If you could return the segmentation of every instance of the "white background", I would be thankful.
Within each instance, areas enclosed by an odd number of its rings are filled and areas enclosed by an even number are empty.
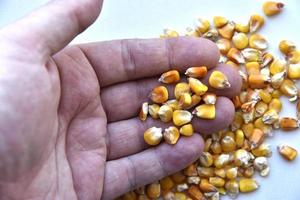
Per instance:
[[[203,17],[209,19],[216,15],[222,15],[237,22],[247,22],[250,15],[255,13],[262,14],[261,7],[263,1],[257,0],[151,0],[106,0],[99,18],[90,28],[74,40],[75,43],[116,39],[125,38],[147,38],[159,36],[164,28],[173,28],[183,32],[187,26],[191,26],[195,17]],[[265,178],[258,177],[261,186],[258,191],[250,194],[240,195],[238,199],[243,200],[257,199],[258,200],[300,200],[300,158],[291,163],[284,160],[278,155],[276,148],[278,144],[286,143],[300,150],[300,132],[299,130],[291,132],[284,132],[276,131],[273,138],[267,140],[272,145],[273,155],[270,160],[271,170],[269,177]],[[300,0],[285,0],[286,6],[284,12],[280,15],[266,20],[266,26],[259,32],[268,37],[270,44],[270,49],[275,55],[280,56],[277,46],[281,39],[289,39],[295,42],[300,47]],[[26,14],[46,1],[47,0],[33,0],[29,1],[21,0],[0,0],[0,27],[12,22]],[[295,104],[286,103],[285,107],[280,116],[291,116],[295,117]],[[285,98],[282,99],[287,102]]]

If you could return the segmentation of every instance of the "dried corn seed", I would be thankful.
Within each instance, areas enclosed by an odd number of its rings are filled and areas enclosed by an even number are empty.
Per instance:
[[[225,177],[226,179],[226,172],[224,168],[214,168],[214,174],[224,179]]]
[[[238,130],[242,126],[243,122],[242,114],[240,112],[236,112],[235,115],[234,119],[231,125],[231,130],[234,131]]]
[[[175,37],[179,37],[179,33],[177,31],[170,29],[164,29],[164,35],[160,36],[163,38]]]
[[[298,152],[297,154],[297,150],[292,147],[291,147],[287,145],[280,145],[279,147],[278,145],[278,150],[279,152],[282,156],[283,157],[288,160],[290,161],[294,160],[297,156]]]
[[[158,119],[159,118],[158,113],[158,112],[160,108],[161,107],[157,104],[153,104],[148,106],[148,111],[152,118],[154,119]]]
[[[273,55],[267,52],[265,53],[264,53],[262,58],[262,62],[261,66],[264,67],[268,66],[269,64],[273,62],[274,58]]]
[[[188,108],[192,103],[192,98],[190,94],[191,93],[185,93],[181,95],[178,102],[180,107],[184,108]]]
[[[204,146],[204,150],[202,151],[207,152],[209,151],[212,144],[212,138],[208,138],[205,140]]]
[[[264,132],[261,130],[257,128],[256,127],[253,131],[253,132],[249,139],[251,145],[251,149],[258,147],[263,141],[265,136]]]
[[[280,91],[281,90],[277,90],[277,89],[272,92],[272,97],[275,98],[280,98],[282,95]]]
[[[235,29],[237,32],[248,33],[249,33],[249,23],[245,24],[240,23],[236,23],[235,25]]]
[[[228,60],[225,64],[229,65],[233,68],[237,70],[239,70],[239,65],[234,62],[230,60]]]
[[[207,32],[209,30],[210,26],[210,22],[207,20],[202,18],[198,18],[197,20],[196,18],[195,24],[194,22],[195,28],[199,33],[203,34]]]
[[[260,74],[260,64],[257,62],[247,62],[245,65],[247,72],[248,75],[256,75]]]
[[[238,168],[237,167],[233,167],[228,169],[227,168],[226,175],[227,179],[235,179],[237,177],[238,173]]]
[[[159,197],[161,193],[161,188],[159,183],[157,182],[150,184],[146,187],[146,192],[148,196],[149,197],[154,199]]]
[[[179,81],[180,79],[180,75],[178,71],[176,70],[169,70],[171,71],[166,71],[168,72],[163,73],[159,79],[160,82],[168,84],[175,83]]]
[[[161,121],[166,122],[170,122],[172,119],[173,114],[173,110],[170,106],[166,105],[162,105],[159,110],[158,113],[158,115]]]
[[[279,120],[279,116],[276,110],[272,109],[270,109],[263,115],[262,120],[265,124],[272,124]]]
[[[235,199],[239,193],[239,186],[238,182],[234,179],[230,180],[225,183],[225,188],[228,194],[231,198]]]
[[[187,178],[187,183],[189,184],[193,184],[198,185],[199,184],[201,180],[200,177],[196,176],[192,176]]]
[[[289,64],[288,67],[288,78],[293,79],[300,79],[300,64]]]
[[[181,172],[177,172],[175,173],[170,176],[173,181],[177,184],[184,182],[186,178],[184,174]]]
[[[226,194],[226,189],[223,187],[219,188],[216,189],[218,189],[218,193],[222,195],[226,195],[227,193]],[[217,200],[219,200],[218,198]]]
[[[190,77],[188,80],[189,81],[189,85],[191,89],[195,94],[200,96],[204,94],[205,94],[208,89],[209,88],[200,81],[200,80]]]
[[[218,28],[222,27],[228,23],[228,21],[225,17],[221,16],[215,16],[213,19],[214,24],[216,28]]]
[[[216,102],[217,98],[216,94],[212,93],[205,93],[202,97],[203,100],[205,104],[213,104],[213,106]]]
[[[249,41],[249,46],[252,48],[260,50],[264,50],[268,48],[268,43],[267,41],[262,35],[258,34],[254,34],[250,36]]]
[[[218,134],[220,134],[220,139],[222,139],[224,137],[228,136],[234,139],[235,139],[235,133],[231,131],[226,131],[222,130],[224,131],[219,131]]]
[[[250,154],[249,152],[243,149],[238,149],[238,150],[234,152],[234,164],[238,167],[243,166],[241,167],[245,167],[249,165],[250,158],[251,160]]]
[[[223,151],[226,152],[230,152],[235,150],[236,148],[236,144],[235,140],[231,137],[230,136],[226,136],[222,138],[221,141],[221,146]]]
[[[265,135],[272,136],[272,131],[271,133],[272,127],[273,126],[264,123],[261,117],[259,118],[257,118],[254,123],[254,127],[260,129]],[[276,121],[271,125],[273,125],[278,122]]]
[[[263,10],[264,14],[268,16],[272,16],[277,14],[281,12],[284,6],[284,4],[279,2],[269,1],[268,1],[263,4]]]
[[[197,169],[198,175],[203,178],[203,177],[205,178],[210,177],[214,175],[214,169],[212,168],[207,168],[198,166]]]
[[[267,87],[270,82],[271,82],[271,78],[267,76],[259,74],[260,75],[250,75],[248,79],[249,85],[252,89],[261,89]]]
[[[217,177],[210,177],[209,179],[209,183],[216,187],[223,187],[225,184],[225,180],[223,178]]]
[[[275,89],[281,88],[280,87],[284,80],[286,75],[286,71],[282,71],[282,72],[276,74],[271,77],[271,86]]]
[[[213,163],[213,159],[212,155],[208,152],[203,152],[199,159],[201,166],[206,167],[210,167]]]
[[[235,135],[236,140],[234,141],[236,141],[236,145],[239,149],[240,148],[243,146],[245,138],[244,133],[241,129],[236,130],[236,134],[235,132],[236,136]]]
[[[144,139],[147,144],[151,145],[155,145],[159,144],[162,139],[163,135],[162,133],[162,129],[161,128],[154,127],[147,129],[144,133]]]
[[[165,177],[159,181],[161,186],[161,189],[167,191],[171,190],[175,185],[174,181],[168,176],[166,177]]]
[[[190,197],[194,200],[201,200],[203,199],[203,195],[199,188],[197,186],[191,185],[193,186],[190,186],[187,192]]]
[[[178,99],[179,99],[182,94],[186,93],[190,93],[190,87],[188,83],[180,82],[182,83],[177,83],[174,90],[174,94],[177,100]]]
[[[162,194],[163,199],[166,200],[174,200],[175,196],[174,192],[170,191],[167,192],[163,191]]]
[[[298,50],[294,50],[290,52],[289,52],[286,57],[288,58],[286,59],[290,62],[288,63],[295,64],[296,64],[300,62],[300,51]]]
[[[283,94],[287,96],[293,98],[289,100],[291,101],[297,99],[298,91],[297,87],[294,82],[288,79],[285,79],[281,85],[280,88],[279,88],[282,93]]]
[[[211,184],[209,182],[207,179],[201,179],[200,185],[199,186],[202,192],[203,191],[204,193],[213,192],[217,192],[217,188]]]
[[[232,22],[228,22],[227,24],[219,28],[218,27],[218,32],[222,37],[227,39],[231,39],[234,33],[235,28],[235,24]]]
[[[253,163],[255,163],[253,165],[256,170],[260,172],[261,171],[268,167],[268,161],[266,157],[259,157],[255,158],[255,159]]]
[[[214,161],[214,166],[217,168],[222,168],[228,164],[231,160],[231,158],[230,154],[221,154],[217,156]]]
[[[179,131],[182,135],[186,136],[190,136],[193,135],[194,132],[192,124],[185,124],[187,125],[183,125],[180,129]]]
[[[252,109],[250,109],[250,111],[245,112],[242,114],[243,120],[244,118],[244,123],[247,124],[253,121],[254,120],[254,116],[255,110],[254,108]]]
[[[163,104],[171,107],[173,111],[182,109],[182,108],[179,104],[179,103],[176,99],[172,99],[167,101]]]
[[[209,30],[205,33],[202,35],[202,37],[208,39],[212,41],[216,41],[219,37],[219,34],[217,30],[215,29],[211,29]]]
[[[211,147],[211,151],[215,154],[220,154],[222,152],[222,148],[220,143],[217,141],[216,141],[212,143]]]
[[[285,118],[281,118],[280,121],[280,128],[283,130],[288,131],[293,130],[299,128],[299,123],[297,119],[292,118],[288,117],[283,117]]]
[[[279,50],[285,55],[286,55],[292,51],[296,50],[296,46],[294,42],[287,40],[282,40],[279,44]]]
[[[165,141],[169,144],[176,144],[180,136],[179,130],[174,126],[172,126],[164,130],[163,135]]]
[[[243,64],[245,63],[245,59],[242,54],[239,50],[235,48],[232,48],[228,51],[227,56],[231,61],[232,61],[238,64]]]
[[[192,96],[192,101],[191,105],[186,109],[188,109],[192,108],[200,103],[201,99],[201,96],[195,94],[193,95]]]
[[[189,188],[187,184],[185,183],[181,183],[183,184],[179,184],[176,186],[176,190],[179,192],[182,192],[188,189]]]
[[[254,124],[252,123],[248,123],[250,124],[243,124],[241,128],[243,129],[241,130],[245,133],[244,134],[246,137],[247,138],[249,139],[251,136],[254,130]]]
[[[249,178],[253,177],[254,173],[255,172],[254,167],[250,166],[252,167],[247,167],[243,173],[243,176],[247,178]]]
[[[258,15],[252,15],[250,18],[249,23],[249,27],[250,33],[253,33],[260,29],[264,24],[264,18],[262,16]]]
[[[278,73],[282,72],[286,70],[286,65],[287,65],[285,60],[280,59],[276,59],[271,63],[270,68],[270,72],[273,76],[274,75]]]
[[[190,177],[191,176],[197,176],[197,169],[195,164],[190,164],[189,166],[184,169],[184,171],[183,171],[185,175]]]
[[[219,89],[229,88],[230,86],[230,84],[226,75],[223,73],[219,71],[213,71],[209,78],[209,82],[210,86],[214,88]]]
[[[204,119],[214,119],[216,116],[216,110],[215,105],[203,104],[198,106],[197,106],[193,112],[194,115],[195,113],[197,117]]]
[[[166,87],[162,86],[158,86],[154,88],[150,94],[150,97],[153,102],[158,103],[163,103],[167,101],[168,99],[168,91]]]
[[[234,45],[237,49],[243,49],[247,47],[249,43],[249,40],[246,34],[244,33],[235,33],[232,39],[232,41]]]
[[[255,117],[261,117],[268,109],[268,104],[263,101],[258,102],[255,106]]]
[[[181,126],[190,122],[191,122],[193,116],[192,115],[189,111],[183,110],[175,110],[173,113],[173,123],[177,126]]]
[[[199,67],[191,67],[186,70],[185,75],[190,77],[197,78],[202,78],[206,76],[207,72],[207,67],[203,66]]]
[[[148,107],[148,102],[144,102],[142,105],[142,107],[139,113],[139,116],[140,120],[145,121],[147,117],[148,113],[148,109],[149,105]]]
[[[197,37],[201,37],[200,36],[199,32],[195,29],[191,27],[187,27],[185,31],[185,36]]]
[[[247,49],[243,49],[241,52],[242,55],[247,62],[255,62],[262,63],[263,59],[263,57],[261,56],[263,56],[261,51],[253,48],[245,48]]]
[[[230,40],[223,38],[220,39],[216,41],[216,45],[217,45],[221,53],[225,55],[225,53],[226,55],[231,47],[231,43]]]
[[[254,179],[242,178],[241,180],[240,178],[239,185],[240,192],[244,193],[251,192],[257,189],[258,189],[259,185],[258,184]]]
[[[131,192],[127,192],[127,193],[123,195],[121,199],[124,200],[136,200],[137,199],[137,195],[132,191]]]

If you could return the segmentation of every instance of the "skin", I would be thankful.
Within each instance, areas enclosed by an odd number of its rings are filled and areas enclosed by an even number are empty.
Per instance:
[[[78,3],[78,0],[62,0],[52,1],[26,17],[0,30],[0,141],[0,199],[113,199],[134,188],[150,183],[185,167],[200,156],[203,148],[203,140],[199,133],[208,134],[228,126],[234,115],[233,105],[228,98],[237,94],[241,86],[239,75],[228,66],[221,65],[217,68],[227,74],[233,87],[225,91],[216,91],[217,94],[224,96],[219,98],[217,104],[217,118],[211,121],[194,119],[196,133],[189,137],[182,137],[174,147],[164,143],[152,149],[143,142],[143,131],[152,126],[167,126],[159,122],[149,119],[143,124],[136,117],[142,103],[148,100],[148,94],[157,83],[158,75],[170,69],[176,69],[182,72],[189,66],[207,65],[212,71],[217,64],[219,56],[217,48],[212,42],[202,39],[190,38],[135,40],[120,40],[72,46],[66,46],[73,38],[88,27],[100,14],[102,0],[86,0]]]

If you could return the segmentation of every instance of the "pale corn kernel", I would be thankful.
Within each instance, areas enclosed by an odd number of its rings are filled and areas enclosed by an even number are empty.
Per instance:
[[[211,29],[209,30],[205,33],[202,35],[202,37],[210,40],[215,42],[219,37],[219,33],[218,32],[216,29]]]
[[[203,104],[198,106],[197,106],[193,112],[194,115],[195,113],[197,117],[204,119],[214,119],[216,116],[216,110],[215,105]]]
[[[251,160],[250,154],[249,152],[243,149],[238,149],[238,150],[234,152],[234,164],[238,167],[243,166],[241,167],[245,167],[249,165],[250,158]]]
[[[258,15],[253,15],[250,17],[249,24],[249,29],[250,33],[253,33],[259,30],[264,24],[264,18],[262,16]]]
[[[267,104],[271,102],[272,98],[271,94],[266,90],[260,90],[259,93],[260,96],[262,101]]]
[[[201,180],[200,177],[196,176],[192,176],[187,178],[187,183],[189,184],[193,184],[198,185],[199,184]]]
[[[248,123],[250,124],[243,124],[241,128],[244,133],[245,137],[249,139],[253,133],[254,129],[254,124],[252,123]]]
[[[201,178],[205,178],[210,177],[214,175],[214,168],[207,168],[198,166],[197,169],[198,174]]]
[[[234,131],[239,130],[237,129],[241,128],[242,124],[243,124],[243,120],[241,112],[235,112],[235,114],[233,122],[231,124],[231,130]]]
[[[216,187],[223,187],[225,184],[225,180],[223,178],[217,177],[210,177],[209,179],[209,183]]]
[[[286,57],[289,62],[289,63],[294,64],[296,64],[300,62],[300,51],[298,50],[294,50],[290,52],[289,52]]]
[[[148,196],[149,197],[153,199],[155,199],[159,197],[161,193],[161,188],[159,183],[157,182],[150,184],[146,187],[146,192]]]
[[[242,116],[244,120],[244,123],[247,124],[253,121],[254,119],[255,109],[253,108],[248,111],[247,112],[243,112]]]
[[[217,141],[216,141],[212,143],[211,147],[211,151],[215,154],[220,154],[222,152],[222,148],[220,143]]]
[[[164,190],[162,193],[163,200],[174,200],[175,196],[174,192],[170,191],[165,192]]]
[[[240,178],[239,185],[240,192],[244,193],[251,192],[257,189],[258,189],[259,186],[257,182],[253,179],[246,178],[242,178],[241,180]]]
[[[246,48],[241,51],[242,56],[243,56],[245,61],[248,62],[257,62],[262,63],[263,57],[263,55],[261,51],[253,48]]]
[[[214,160],[214,166],[217,168],[222,168],[228,164],[231,160],[231,158],[230,154],[220,154],[219,156],[218,154]]]
[[[239,186],[238,182],[234,179],[230,180],[229,180],[225,183],[225,187],[226,191],[231,198],[235,199],[239,193]]]
[[[172,144],[176,144],[180,136],[179,130],[174,126],[171,126],[164,130],[163,134],[164,140],[167,142],[165,143]]]
[[[225,17],[221,16],[215,16],[213,19],[214,24],[216,28],[218,28],[222,27],[228,23],[228,21]]]
[[[293,79],[300,79],[300,64],[289,64],[288,67],[288,71],[287,75],[288,73],[288,78]]]
[[[179,105],[179,107],[186,108],[188,108],[192,103],[192,98],[190,94],[191,93],[185,93],[181,95],[178,101]]]
[[[171,175],[170,176],[173,181],[177,184],[183,183],[185,181],[186,177],[182,172],[177,172]]]
[[[202,151],[208,152],[209,151],[212,144],[212,138],[207,138],[205,141],[204,146],[204,150]]]
[[[190,197],[194,200],[201,200],[203,199],[203,195],[199,188],[200,187],[198,187],[194,185],[193,185],[189,187],[187,192]]]
[[[264,143],[263,142],[260,146],[251,150],[252,154],[257,157],[263,156],[266,157],[270,157],[272,154],[272,152],[269,144]]]
[[[274,58],[273,55],[267,52],[266,51],[263,55],[262,59],[262,63],[261,66],[264,67],[268,66],[269,64],[273,62]]]
[[[234,139],[235,139],[235,133],[231,131],[226,131],[222,130],[224,131],[219,131],[219,134],[221,134],[220,138],[221,136],[221,140],[223,136],[224,137],[228,136]]]
[[[238,172],[238,168],[237,167],[234,167],[230,168],[226,170],[226,178],[229,179],[233,179],[237,178]]]
[[[278,73],[282,72],[286,70],[287,64],[285,60],[280,59],[276,59],[271,63],[270,68],[270,72],[273,76],[274,75]]]
[[[179,33],[177,31],[170,29],[164,29],[163,33],[164,31],[164,35],[161,36],[162,38],[167,37],[167,38],[170,37],[179,37]]]
[[[191,27],[187,27],[185,31],[185,36],[197,37],[201,37],[200,36],[199,32],[195,29]]]
[[[223,38],[220,39],[215,42],[215,43],[218,47],[221,53],[225,55],[227,54],[231,47],[231,43],[230,40]]]
[[[142,105],[142,107],[139,113],[139,117],[141,121],[145,121],[147,119],[149,104],[148,106],[148,102],[144,102]]]
[[[298,128],[299,128],[299,121],[296,119],[289,117],[284,117],[280,119],[280,128],[283,130],[287,131],[294,130]]]
[[[158,103],[163,103],[167,101],[168,99],[168,91],[166,87],[164,86],[158,86],[154,88],[150,94],[150,97],[153,102]]]
[[[162,105],[159,110],[158,113],[158,115],[161,121],[166,122],[166,123],[171,121],[172,119],[173,114],[173,110],[170,106],[166,105]]]
[[[252,48],[260,50],[264,50],[268,48],[268,43],[267,41],[262,35],[258,34],[254,34],[250,36],[249,41],[249,46]]]
[[[244,24],[240,23],[236,23],[235,26],[236,33],[237,32],[247,33],[245,34],[249,33],[249,23]]]
[[[235,150],[236,148],[236,143],[233,137],[227,136],[226,136],[222,138],[221,141],[221,145],[223,152],[230,152]]]
[[[209,182],[207,179],[201,179],[200,185],[199,186],[202,192],[203,191],[204,193],[213,192],[217,192],[217,188],[211,184]]]
[[[248,75],[256,75],[260,74],[260,64],[257,62],[247,62],[245,65],[247,72]]]
[[[161,141],[163,137],[162,130],[162,128],[152,127],[148,129],[144,132],[144,139],[147,144],[152,145],[158,145]]]
[[[216,104],[217,98],[216,94],[212,93],[205,93],[202,97],[203,100],[205,104],[212,104],[212,105]]]
[[[255,159],[253,163],[254,168],[259,172],[261,176],[267,176],[269,172],[269,171],[268,167],[269,169],[268,161],[266,157],[259,157],[255,158]]]
[[[264,14],[268,16],[272,16],[280,13],[282,10],[284,6],[284,4],[280,2],[268,1],[263,4],[263,10]]]
[[[163,83],[169,84],[178,82],[180,79],[180,75],[178,71],[176,70],[172,70],[168,71],[162,74],[158,81],[162,82]]]
[[[183,125],[180,129],[179,131],[180,133],[181,134],[185,136],[189,136],[193,135],[194,131],[193,126],[192,124],[185,124],[187,125]]]
[[[208,152],[203,152],[199,159],[201,166],[206,167],[210,167],[213,163],[214,162],[213,159],[212,155]]]
[[[271,86],[275,89],[281,88],[280,87],[282,83],[283,83],[286,76],[286,71],[281,71],[283,72],[280,72],[276,74],[274,74],[271,78]]]
[[[268,109],[268,104],[263,101],[258,102],[255,106],[255,117],[261,117]]]
[[[197,176],[198,172],[197,171],[196,165],[194,164],[190,164],[189,166],[185,168],[183,172],[186,176],[190,177],[191,176]]]
[[[210,76],[209,78],[209,82],[210,86],[214,88],[219,89],[229,88],[230,86],[230,84],[226,75],[220,71],[213,71]]]
[[[175,185],[174,181],[168,176],[165,177],[159,181],[161,186],[161,189],[167,191],[171,190]]]
[[[178,99],[179,99],[182,94],[186,93],[190,93],[190,88],[189,84],[184,82],[179,82],[181,83],[177,83],[174,90],[174,94],[177,100]]]
[[[245,138],[244,132],[240,129],[236,130],[235,134],[236,134],[235,138],[236,138],[235,142],[236,140],[236,145],[239,149],[240,148],[243,146]]]
[[[175,110],[173,113],[173,123],[177,126],[181,126],[190,122],[191,122],[193,116],[192,115],[189,111],[183,110]]]
[[[201,66],[199,67],[191,67],[186,70],[185,75],[190,77],[197,78],[202,78],[206,76],[207,72],[207,67],[205,66]]]
[[[230,48],[230,49],[227,54],[227,57],[232,61],[237,64],[243,64],[245,63],[245,59],[242,54],[238,49],[234,48]]]
[[[183,108],[179,105],[179,101],[175,99],[172,99],[167,101],[163,104],[169,106],[173,109],[173,111],[182,109]]]
[[[295,96],[297,100],[298,90],[296,84],[292,81],[288,79],[285,79],[281,85],[280,88],[279,88],[283,95],[285,95],[289,97],[295,98]]]
[[[249,86],[253,89],[262,89],[266,87],[267,87],[271,80],[270,77],[264,75],[258,74],[260,75],[250,75],[248,79]]]
[[[226,179],[226,172],[224,168],[214,168],[214,173],[215,175],[220,177],[224,179],[225,177]]]
[[[180,183],[182,184],[178,184],[176,187],[176,189],[178,192],[182,192],[188,189],[189,188],[187,184],[185,183]]]
[[[232,39],[232,41],[234,45],[237,49],[243,49],[247,47],[249,43],[249,41],[248,36],[244,33],[235,33]]]
[[[191,89],[195,94],[200,96],[204,94],[205,94],[208,89],[209,88],[200,81],[200,80],[190,77],[188,80],[189,81],[189,85]]]
[[[252,178],[255,172],[254,167],[250,166],[252,167],[247,167],[243,173],[243,176],[247,178]]]
[[[153,119],[158,119],[159,118],[158,113],[158,112],[160,108],[161,107],[157,104],[153,104],[148,106],[148,111],[150,115]]]
[[[196,19],[194,23],[195,27],[195,28],[200,34],[204,34],[205,33],[209,30],[210,26],[210,22],[208,20],[201,18],[197,18],[199,19]]]
[[[287,40],[282,40],[281,42],[280,40],[279,46],[279,50],[285,55],[286,55],[292,51],[296,50],[296,44],[294,42]]]
[[[235,24],[232,22],[228,22],[227,24],[219,28],[218,27],[218,32],[222,37],[227,39],[231,39],[234,33],[235,28]]]
[[[251,147],[251,149],[258,147],[263,141],[265,136],[264,132],[261,130],[257,128],[256,127],[253,131],[253,132],[249,139]]]
[[[297,150],[290,146],[286,145],[280,145],[279,147],[278,145],[278,150],[280,154],[283,157],[287,160],[292,161],[296,158],[298,153],[297,154]]]

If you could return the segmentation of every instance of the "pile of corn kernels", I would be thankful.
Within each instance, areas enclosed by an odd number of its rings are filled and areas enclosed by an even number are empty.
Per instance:
[[[196,200],[219,200],[221,195],[227,195],[233,198],[237,197],[239,193],[245,193],[254,191],[260,187],[253,177],[256,171],[262,177],[268,176],[270,170],[268,159],[272,154],[270,146],[264,142],[265,138],[271,136],[274,129],[279,129],[287,131],[299,128],[300,112],[300,95],[294,80],[300,79],[300,52],[292,41],[284,40],[279,43],[279,48],[286,59],[275,59],[271,53],[266,51],[268,47],[267,39],[256,32],[264,25],[264,17],[259,15],[252,15],[248,24],[241,24],[228,21],[225,17],[217,16],[213,19],[214,27],[211,26],[209,20],[198,18],[194,28],[187,28],[186,36],[201,37],[214,41],[222,54],[220,62],[237,69],[242,77],[243,83],[242,92],[231,100],[235,106],[235,116],[231,125],[226,129],[205,138],[204,152],[198,160],[183,170],[158,181],[125,194],[120,199],[131,200],[135,199]],[[207,68],[203,66],[192,66],[185,71],[187,82],[180,82],[181,78],[179,72],[175,70],[168,71],[161,75],[159,81],[165,84],[175,84],[174,95],[176,99],[169,99],[168,89],[162,85],[153,89],[150,95],[153,104],[143,103],[139,116],[142,121],[146,120],[149,114],[152,118],[167,122],[172,121],[174,125],[167,128],[153,127],[145,131],[144,136],[145,142],[150,145],[158,145],[163,139],[167,144],[175,145],[180,137],[188,137],[194,133],[192,121],[193,116],[212,121],[216,115],[215,103],[218,97],[213,93],[207,92],[208,87],[199,80],[207,75]],[[299,101],[296,106],[297,118],[278,117],[283,105],[279,98],[283,95],[287,96],[291,102]],[[209,87],[220,89],[229,88],[230,84],[225,74],[219,71],[214,71],[208,78]],[[280,13],[285,5],[278,2],[265,2],[262,7],[266,16],[272,16]],[[290,162],[296,158],[297,152],[294,148],[288,145],[280,145],[277,152]],[[173,30],[165,30],[163,37],[179,37],[178,33]]]

